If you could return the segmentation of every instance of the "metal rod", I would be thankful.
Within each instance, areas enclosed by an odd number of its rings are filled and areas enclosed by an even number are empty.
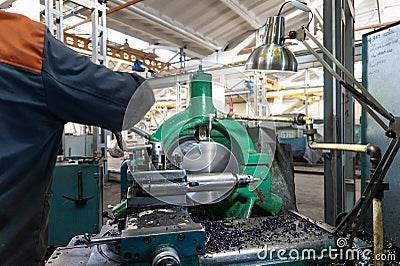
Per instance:
[[[151,135],[145,131],[140,129],[136,127],[132,127],[131,130],[142,137],[147,138],[145,139],[150,139]]]
[[[361,83],[359,83],[355,77],[331,54],[329,50],[325,47],[304,27],[303,28],[303,29],[305,33],[321,50],[345,75],[348,78],[368,97],[371,102],[372,102],[382,110],[385,114],[385,116],[389,117],[393,117],[393,115],[388,112],[367,90],[363,87]],[[338,81],[343,80],[339,76]],[[307,43],[303,41],[303,45]],[[314,50],[311,48],[310,46],[311,50]]]
[[[366,104],[370,106],[380,114],[384,117],[390,121],[393,121],[394,119],[393,115],[387,116],[385,112],[377,106],[369,99],[363,94],[361,93],[357,90],[351,85],[350,84],[343,81],[338,82],[345,88],[360,102],[366,103]]]
[[[337,234],[345,224],[351,224],[353,223],[357,213],[358,213],[361,207],[363,202],[362,198],[358,200],[353,207],[343,219],[335,229],[333,232],[333,234]]]
[[[374,254],[374,266],[383,266],[385,261],[381,260],[377,260],[377,258],[380,258],[384,252],[383,247],[384,240],[383,229],[383,216],[382,203],[382,199],[378,197],[374,198],[373,199],[373,232]]]
[[[279,122],[290,123],[299,125],[303,125],[307,123],[307,121],[312,121],[312,118],[309,117],[302,114],[301,114],[294,117],[290,117],[270,116],[242,116],[236,115],[232,118],[238,120],[259,121],[264,121]],[[218,117],[218,119],[233,119],[224,116],[222,117]]]
[[[132,147],[128,146],[125,146],[125,151],[132,152],[143,150],[146,150],[153,147],[152,146],[151,144],[146,144],[144,145],[140,145],[130,146]]]
[[[293,123],[294,121],[295,120],[291,117],[284,117],[266,116],[234,116],[234,119],[240,120],[259,121],[265,121],[282,122],[286,122]]]
[[[331,75],[335,77],[335,79],[340,80],[338,81],[342,80],[342,79],[339,74],[335,72],[331,66],[320,56],[318,54],[308,43],[303,41],[304,46],[309,50],[311,54],[313,54],[320,63],[328,70]]]
[[[83,199],[83,187],[82,180],[83,182],[82,177],[82,172],[80,171],[79,170],[77,174],[78,178],[78,199]]]
[[[327,143],[319,143],[313,142],[309,144],[309,147],[312,149],[319,149],[334,150],[349,151],[366,153],[368,145],[350,144]]]
[[[395,23],[399,21],[392,21],[390,22],[375,24],[367,26],[355,28],[354,32],[355,31],[360,31],[368,29],[375,29],[387,26]]]
[[[96,245],[105,244],[119,242],[121,241],[121,237],[119,235],[118,237],[114,237],[96,238],[91,238],[88,242],[87,246],[91,246]]]

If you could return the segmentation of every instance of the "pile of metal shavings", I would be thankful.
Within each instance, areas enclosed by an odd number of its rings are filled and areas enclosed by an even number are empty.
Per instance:
[[[396,246],[393,242],[387,241],[385,241],[383,245],[383,251],[384,251],[381,257],[384,258],[384,265],[387,266],[400,266],[400,248]],[[370,245],[369,248],[372,251],[373,249],[373,236],[367,233],[368,234],[360,235],[359,237],[368,244]],[[370,263],[372,266],[374,259],[374,252],[370,252],[369,252],[367,257],[365,258],[364,263]]]
[[[262,249],[265,245],[270,246],[276,245],[290,247],[294,245],[307,245],[307,243],[316,243],[333,242],[333,236],[326,231],[308,221],[294,215],[293,214],[271,217],[254,218],[243,220],[207,221],[201,221],[206,231],[206,253],[215,253],[235,251],[239,251],[243,249]]]
[[[170,208],[165,208],[146,210],[128,215],[128,229],[137,229],[155,227],[164,226],[179,227],[181,225],[193,223],[193,222],[186,210],[178,207],[174,207]]]
[[[394,243],[387,241],[385,241],[384,244],[384,255],[386,259],[385,261],[385,265],[392,266],[399,266],[400,264],[400,248],[395,245]],[[372,252],[371,254],[371,260],[373,257]]]

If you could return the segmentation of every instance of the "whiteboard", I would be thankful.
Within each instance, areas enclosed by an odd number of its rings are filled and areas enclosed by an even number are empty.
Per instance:
[[[387,110],[395,116],[400,116],[400,22],[389,26],[363,35],[363,51],[362,55],[363,65],[363,84],[367,89],[382,105]],[[400,208],[398,207],[400,200],[400,152],[398,153],[383,181],[389,183],[390,189],[384,193],[383,206],[385,239],[394,241],[398,247],[400,244],[400,232],[399,228],[400,214]],[[385,131],[380,127],[370,115],[363,111],[361,122],[362,132],[362,142],[377,145],[381,148],[383,154],[386,150],[390,141],[385,135]],[[363,190],[365,187],[365,181],[369,179],[369,174],[370,164],[368,155],[362,158],[362,178]],[[366,230],[371,229],[371,217],[367,217]],[[389,124],[385,118],[381,119]]]

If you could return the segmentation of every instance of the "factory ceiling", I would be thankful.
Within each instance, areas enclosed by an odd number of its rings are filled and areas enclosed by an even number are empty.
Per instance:
[[[170,1],[155,0],[143,0],[114,13],[108,15],[108,27],[138,38],[150,43],[153,48],[160,48],[176,50],[183,47],[188,57],[203,57],[218,51],[224,51],[232,49],[264,25],[266,18],[276,14],[284,1],[280,0],[177,0]],[[356,17],[355,26],[357,28],[399,20],[400,0],[354,0]],[[300,11],[287,4],[282,13],[286,18],[286,30],[298,29],[299,26],[307,23],[309,19],[309,14]],[[322,0],[307,0],[308,5],[314,10],[315,17],[313,25],[317,28],[322,26]],[[131,1],[115,0],[110,0],[106,3],[111,9]],[[250,45],[255,45],[254,40]]]
[[[218,51],[223,51],[231,49],[248,37],[253,34],[255,30],[263,26],[268,16],[276,15],[283,1],[279,0],[201,0],[176,0],[172,1],[144,0],[108,16],[108,27],[136,37],[156,46],[178,48],[184,48],[187,55],[194,57],[203,57]],[[297,25],[306,24],[309,18],[307,13],[300,12],[287,4],[282,14],[287,17],[286,29],[295,29]],[[111,8],[126,2],[119,0],[111,0],[106,3]]]
[[[147,51],[151,52],[152,49],[166,49],[176,52],[182,49],[187,57],[204,59],[206,57],[220,52],[248,48],[244,53],[248,53],[255,44],[254,34],[257,29],[262,29],[267,17],[276,15],[284,0],[169,0],[107,0],[107,8],[116,11],[107,15],[107,27],[127,35],[135,37],[149,43]],[[355,29],[361,29],[373,25],[380,25],[400,19],[400,0],[354,0],[355,14]],[[286,32],[297,29],[302,25],[307,24],[310,18],[310,13],[305,13],[290,5],[286,5],[282,13],[286,20]],[[323,28],[323,0],[304,0],[313,11],[314,19],[310,29],[322,34]],[[83,18],[90,16],[88,11],[75,5],[73,0],[63,2],[69,6],[69,12],[67,16],[77,16]],[[372,29],[356,30],[356,39],[360,40],[361,34]],[[66,31],[71,34],[75,31]],[[39,1],[44,5],[44,0]]]

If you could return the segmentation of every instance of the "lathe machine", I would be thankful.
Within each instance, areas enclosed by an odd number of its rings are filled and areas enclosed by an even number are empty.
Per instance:
[[[334,243],[333,236],[321,226],[294,212],[287,211],[295,208],[293,170],[290,164],[290,156],[286,157],[282,147],[276,148],[265,144],[272,139],[274,144],[276,136],[258,124],[245,126],[235,119],[222,117],[215,108],[212,97],[212,76],[200,70],[192,75],[190,83],[190,105],[182,112],[175,115],[162,124],[154,134],[141,133],[147,140],[144,145],[128,147],[120,140],[121,145],[129,154],[129,159],[123,163],[121,170],[121,186],[123,198],[120,204],[113,209],[113,219],[95,236],[84,234],[74,237],[67,247],[59,247],[48,260],[47,265],[109,265],[124,264],[147,265],[225,265],[274,264],[283,259],[277,256],[277,249],[288,248],[283,256],[288,257],[290,249],[312,248],[318,252]],[[303,261],[304,255],[289,261],[309,266],[313,261]],[[275,161],[282,162],[277,166],[273,167],[272,157],[275,151]]]

